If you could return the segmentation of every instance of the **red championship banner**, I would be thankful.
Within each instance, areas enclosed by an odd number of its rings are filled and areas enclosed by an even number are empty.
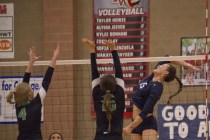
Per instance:
[[[107,46],[104,46],[102,43],[103,40],[109,40],[115,43],[117,47],[118,53],[120,58],[132,58],[147,57],[149,52],[149,9],[148,0],[94,0],[94,28],[93,26],[94,34],[94,40],[96,44],[97,54],[97,59],[104,59],[113,58]],[[149,69],[147,63],[122,63],[123,72],[124,76],[125,84],[125,103],[126,107],[124,117],[127,118],[131,118],[132,114],[132,106],[131,101],[137,85],[139,81],[145,78],[148,74]],[[98,67],[100,74],[109,74],[115,71],[113,69],[113,64],[99,64]],[[92,115],[95,116],[94,110],[92,105]]]

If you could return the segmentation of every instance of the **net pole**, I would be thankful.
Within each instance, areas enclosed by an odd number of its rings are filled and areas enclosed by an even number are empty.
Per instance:
[[[205,82],[206,86],[205,89],[205,93],[206,101],[205,99],[206,105],[206,140],[208,140],[209,134],[208,115],[208,0],[206,0],[205,5],[206,5],[205,10],[206,11],[205,18],[205,31],[206,29],[205,34],[206,34],[205,37],[206,53],[206,57],[205,61],[206,65],[206,84]]]

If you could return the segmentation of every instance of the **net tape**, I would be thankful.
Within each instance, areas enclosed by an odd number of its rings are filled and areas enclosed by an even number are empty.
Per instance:
[[[187,60],[204,60],[206,59],[206,55],[195,55],[193,56],[179,56],[161,57],[150,57],[132,58],[122,58],[120,59],[121,63],[130,63],[135,62],[133,63],[140,62],[153,62],[166,61],[170,61]],[[90,59],[83,59],[79,60],[57,60],[57,64],[55,65],[73,65],[86,64],[90,64]],[[28,65],[28,61],[14,61],[10,62],[0,62],[0,66],[26,66]],[[109,63],[113,63],[113,59],[97,59],[97,63],[100,64]],[[36,66],[45,65],[49,65],[50,61],[36,61],[34,65]],[[207,57],[210,58],[210,55]]]

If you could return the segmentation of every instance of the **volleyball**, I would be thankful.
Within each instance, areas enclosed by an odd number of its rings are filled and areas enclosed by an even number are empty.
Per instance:
[[[125,3],[127,7],[132,8],[138,6],[138,4],[139,4],[141,0],[124,0]]]

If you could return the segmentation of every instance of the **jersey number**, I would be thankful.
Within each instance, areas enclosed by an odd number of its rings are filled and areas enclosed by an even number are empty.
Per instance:
[[[21,108],[21,109],[18,115],[18,118],[21,118],[22,120],[26,120],[26,115],[27,115],[25,107]]]

